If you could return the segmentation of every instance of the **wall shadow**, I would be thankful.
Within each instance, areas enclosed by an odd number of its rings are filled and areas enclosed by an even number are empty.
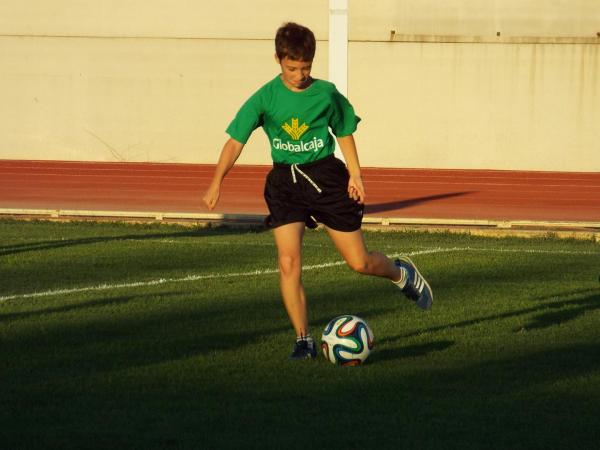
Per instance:
[[[402,209],[424,203],[440,200],[472,194],[477,191],[463,191],[461,192],[455,192],[415,198],[375,204],[367,204],[365,207],[365,214],[371,214]]]

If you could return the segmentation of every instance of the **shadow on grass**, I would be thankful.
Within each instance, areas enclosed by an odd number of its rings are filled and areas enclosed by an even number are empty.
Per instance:
[[[514,331],[523,331],[529,329],[539,329],[559,325],[578,318],[587,312],[600,309],[600,289],[580,291],[580,295],[584,292],[592,294],[570,300],[565,300],[539,304],[533,307],[520,309],[499,314],[495,314],[481,317],[418,330],[413,332],[390,337],[382,339],[381,343],[391,343],[401,341],[406,338],[418,336],[424,333],[432,333],[460,328],[464,328],[483,323],[538,313],[525,327]],[[549,309],[562,309],[565,308],[571,308],[563,311],[549,312],[545,312]]]
[[[561,301],[547,305],[547,309],[556,309],[557,311],[544,312],[533,317],[524,328],[528,330],[548,328],[554,326],[561,325],[578,318],[582,316],[588,312],[600,309],[600,290],[595,290],[596,293],[582,298],[569,301]],[[569,307],[569,309],[563,310],[559,310],[565,307]]]
[[[208,227],[176,232],[154,233],[144,234],[141,232],[138,234],[128,234],[116,236],[106,236],[53,240],[45,240],[21,244],[0,246],[0,256],[4,256],[28,252],[33,252],[85,245],[89,245],[108,242],[133,241],[141,241],[153,239],[173,239],[195,237],[206,237],[222,235],[229,235],[253,233],[259,233],[266,230],[262,227],[258,226],[251,228],[239,228],[224,226],[218,226],[216,227]]]
[[[48,314],[60,314],[81,310],[82,314],[69,318],[54,317],[37,325],[35,334],[22,334],[4,342],[12,347],[4,356],[12,360],[7,369],[6,380],[21,381],[43,377],[46,381],[66,377],[96,375],[106,372],[124,370],[236,349],[261,341],[267,336],[289,330],[289,325],[266,320],[264,316],[276,316],[275,305],[280,307],[279,302],[260,311],[248,310],[239,305],[194,305],[192,300],[172,303],[169,310],[149,307],[147,314],[140,305],[132,304],[146,301],[147,296],[141,295],[100,299],[56,308],[47,308],[29,312],[13,313],[2,316],[3,321],[14,319],[38,319]],[[124,314],[123,310],[94,311],[101,308],[115,306],[130,308],[138,308],[136,313]],[[154,296],[156,302],[160,302],[163,298],[182,294],[165,293]],[[250,299],[253,304],[259,303],[257,299]],[[12,366],[15,372],[8,370]]]
[[[510,357],[482,361],[474,364],[466,361],[464,367],[422,371],[402,381],[412,388],[415,404],[411,409],[415,417],[430,417],[436,424],[436,433],[426,438],[426,448],[485,448],[493,442],[492,448],[586,448],[598,438],[597,415],[600,411],[597,401],[600,393],[597,386],[576,382],[581,377],[586,377],[600,370],[600,361],[597,357],[600,346],[591,344],[571,345]],[[388,397],[378,408],[391,410],[396,397],[391,386],[386,389]],[[408,433],[414,439],[426,431],[427,425],[423,424],[420,430]],[[407,439],[397,433],[393,438],[401,442]],[[456,439],[455,445],[448,446],[448,438]],[[381,380],[383,384],[387,381],[393,384],[393,380]]]
[[[17,335],[6,342],[11,348],[14,370],[10,377],[14,380],[44,376],[48,381],[54,377],[84,376],[143,367],[186,358],[215,355],[220,352],[231,351],[271,339],[275,335],[287,332],[290,337],[289,345],[282,349],[284,361],[292,346],[294,333],[278,295],[271,298],[254,298],[250,295],[242,301],[227,302],[227,292],[221,298],[212,298],[210,303],[195,302],[193,293],[165,292],[159,294],[106,297],[64,305],[0,314],[0,323],[11,323],[28,319],[34,324],[35,334]],[[348,308],[365,317],[374,317],[388,312],[391,308],[370,308],[348,302]],[[311,318],[315,339],[320,340],[320,329],[333,317],[322,312],[317,316]],[[170,307],[164,310],[159,304],[164,302]],[[134,314],[126,310],[140,311]]]
[[[370,363],[375,363],[388,360],[401,360],[407,358],[413,358],[427,355],[433,352],[437,352],[445,350],[453,346],[456,342],[447,340],[442,340],[428,343],[403,347],[379,350],[376,349],[370,357]]]
[[[59,314],[86,310],[108,306],[119,306],[146,298],[146,296],[131,296],[125,296],[87,301],[61,306],[39,309],[28,311],[0,314],[0,322],[33,319],[52,314]],[[178,295],[181,294],[160,294],[161,298]]]
[[[443,352],[455,345],[450,339],[376,351],[370,367],[341,370],[321,360],[297,364],[264,360],[264,345],[271,345],[273,336],[290,330],[277,294],[267,299],[249,294],[246,303],[228,304],[218,301],[210,305],[171,302],[168,308],[138,313],[128,317],[104,315],[99,320],[55,321],[51,328],[41,327],[37,335],[21,334],[16,342],[6,342],[7,367],[3,367],[7,402],[3,412],[8,429],[6,442],[17,444],[35,420],[35,434],[49,441],[31,439],[31,448],[52,447],[57,439],[65,438],[72,448],[216,448],[291,448],[326,448],[454,448],[467,449],[496,448],[592,448],[597,442],[597,418],[600,413],[599,388],[583,379],[594,380],[600,368],[599,343],[551,346],[543,350],[516,349],[512,353],[448,362],[443,359],[411,365],[409,359]],[[543,316],[553,307],[593,310],[600,304],[597,291],[573,299],[541,304],[535,307],[419,331],[430,332],[513,316],[517,314]],[[356,301],[348,303],[348,309],[368,318],[388,312],[387,308],[368,308],[360,303],[367,293],[354,290]],[[139,297],[100,298],[91,302],[92,308],[120,303],[128,307]],[[331,317],[321,311],[312,322],[325,324]],[[177,359],[202,356],[190,365],[177,365]],[[349,287],[339,295],[343,298],[354,289]],[[64,311],[46,308],[57,313],[72,311],[67,304]],[[173,362],[168,372],[160,364]],[[376,364],[396,360],[404,364]],[[86,302],[71,307],[85,309]],[[309,428],[318,422],[328,426]],[[389,344],[401,339],[387,338]]]
[[[597,345],[572,345],[495,360],[466,361],[459,367],[417,366],[407,371],[402,370],[403,365],[389,365],[382,371],[329,367],[322,371],[312,363],[282,367],[278,371],[250,370],[238,377],[233,376],[234,368],[221,368],[204,382],[182,381],[175,375],[171,386],[162,378],[153,382],[145,379],[143,369],[114,386],[109,381],[90,392],[84,390],[71,397],[53,393],[47,384],[19,398],[19,407],[5,409],[6,427],[6,443],[23,442],[23,435],[33,443],[27,448],[49,448],[64,436],[71,448],[223,448],[342,448],[497,449],[597,448],[597,418],[600,411],[597,387],[576,381],[600,370]],[[422,355],[452,345],[447,340],[428,347],[408,349],[408,354]],[[37,418],[35,435],[21,421]],[[314,423],[327,423],[308,434],[307,429]],[[55,402],[71,399],[55,410]],[[50,399],[41,401],[46,391]],[[42,436],[36,443],[31,436]],[[59,412],[55,419],[48,413]]]

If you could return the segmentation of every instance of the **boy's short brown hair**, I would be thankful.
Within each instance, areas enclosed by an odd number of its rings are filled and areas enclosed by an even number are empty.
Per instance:
[[[293,22],[289,22],[278,28],[275,39],[275,44],[277,57],[282,60],[286,57],[292,60],[299,61],[313,61],[316,48],[316,41],[313,32],[308,28]]]

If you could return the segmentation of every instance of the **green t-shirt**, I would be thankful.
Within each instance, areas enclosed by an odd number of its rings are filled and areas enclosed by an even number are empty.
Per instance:
[[[352,134],[356,129],[360,118],[356,116],[353,107],[345,97],[338,92],[334,84],[323,80],[314,80],[310,86],[302,91],[295,92],[287,88],[279,75],[262,87],[246,101],[226,130],[230,137],[244,144],[256,128],[262,127],[268,137],[271,147],[271,155],[274,162],[287,164],[306,163],[319,160],[333,153],[335,149],[334,139],[329,130],[336,136],[341,137]]]

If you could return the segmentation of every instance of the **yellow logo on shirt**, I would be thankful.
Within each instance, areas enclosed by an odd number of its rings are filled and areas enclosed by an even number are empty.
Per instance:
[[[299,122],[298,118],[292,118],[291,121],[292,125],[290,126],[287,122],[282,125],[283,130],[288,134],[295,140],[299,140],[302,135],[310,128],[305,122],[299,128],[298,123]]]

